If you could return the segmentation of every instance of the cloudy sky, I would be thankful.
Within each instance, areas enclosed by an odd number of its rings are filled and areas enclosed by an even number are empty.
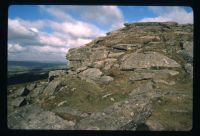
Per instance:
[[[131,22],[154,22],[175,21],[181,24],[189,23],[193,23],[193,10],[189,7],[164,7],[156,6],[158,7],[138,6],[46,6],[30,5],[32,6],[24,5],[14,5],[9,7],[8,26],[8,60],[17,60],[40,61],[56,61],[65,62],[65,56],[68,50],[71,48],[79,47],[89,42],[93,39],[100,36],[104,36],[106,32],[115,30],[116,29],[122,27],[124,23]]]

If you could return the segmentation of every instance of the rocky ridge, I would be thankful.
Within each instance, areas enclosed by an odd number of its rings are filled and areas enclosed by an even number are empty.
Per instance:
[[[153,22],[142,23],[124,24],[125,27],[115,31],[107,33],[107,36],[98,38],[87,44],[79,48],[70,49],[67,54],[66,57],[69,62],[69,68],[65,70],[50,71],[48,81],[43,81],[29,84],[18,89],[10,86],[8,98],[8,107],[9,111],[8,120],[8,127],[16,129],[59,129],[82,130],[190,130],[192,127],[192,88],[193,66],[193,25],[188,24],[180,25],[175,22],[165,22],[163,23]],[[177,121],[173,123],[175,117]]]

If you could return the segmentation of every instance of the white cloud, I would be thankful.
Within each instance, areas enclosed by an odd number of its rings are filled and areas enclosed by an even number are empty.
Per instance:
[[[31,27],[30,30],[35,33],[38,33],[39,32],[37,28],[35,28]]]
[[[139,21],[140,22],[161,22],[174,21],[172,19],[160,16],[156,17],[150,18],[144,18]]]
[[[16,20],[8,19],[8,38],[12,40],[15,39],[20,39],[21,37],[24,38],[29,38],[27,39],[34,37],[35,35],[35,33],[27,29],[27,28],[24,24],[23,26],[21,20],[15,19]]]
[[[124,20],[123,15],[120,9],[116,6],[40,6],[40,7],[42,10],[47,12],[59,19],[62,20],[68,21],[72,23],[76,23],[78,21],[76,20],[70,16],[69,15],[70,12],[72,12],[78,16],[80,16],[80,19],[84,22],[89,22],[87,21],[101,25],[105,25],[109,26],[110,29],[118,28],[123,26]]]
[[[120,9],[116,6],[88,6],[83,8],[82,6],[81,6],[76,7],[79,9],[82,14],[81,15],[83,18],[96,21],[98,23],[102,23],[107,25],[114,24],[114,25],[118,24],[122,22],[124,22],[123,19],[123,15]]]
[[[14,53],[21,52],[27,49],[23,47],[17,43],[18,44],[8,44],[8,50],[11,54],[11,52]]]
[[[96,28],[91,27],[84,24],[85,23],[76,26],[75,24],[70,26],[70,27],[65,23],[61,23],[57,22],[47,21],[48,24],[49,22],[49,27],[50,27],[56,32],[50,33],[49,33],[41,31],[37,28],[29,27],[32,25],[30,24],[24,20],[20,19],[9,19],[8,22],[8,33],[9,43],[15,43],[17,42],[21,44],[19,45],[26,46],[44,46],[46,45],[51,46],[55,46],[60,47],[58,46],[67,47],[69,46],[72,47],[74,46],[70,43],[80,43],[77,45],[81,45],[81,40],[84,45],[86,40],[88,42],[93,38],[102,35],[102,32],[101,32]],[[73,32],[73,30],[75,31],[77,32]],[[31,22],[34,23],[34,22],[35,21]],[[95,31],[97,32],[92,32]]]
[[[28,20],[21,19],[23,18],[8,19],[8,53],[9,59],[13,59],[24,60],[24,59],[31,60],[56,60],[56,59],[64,61],[67,51],[71,48],[79,47],[89,42],[93,39],[100,36],[104,36],[105,32],[96,24],[100,24],[107,25],[112,29],[123,26],[123,16],[121,12],[117,6],[39,6],[41,11],[44,12],[44,11],[55,18],[51,20],[48,19]],[[68,13],[72,11],[80,15],[80,19],[72,17],[70,13]],[[47,29],[51,30],[50,32],[46,31]],[[92,22],[88,21],[92,19]]]
[[[53,35],[55,34],[50,34],[52,35],[42,32],[44,33],[41,33],[38,37],[38,42],[42,44],[42,45],[55,46],[59,47],[59,46],[63,47],[61,46],[66,46],[66,41],[57,36]]]
[[[66,53],[68,49],[66,48],[58,48],[50,46],[43,46],[35,47],[37,46],[32,46],[28,48],[30,49],[28,50],[36,51],[42,53],[53,53],[66,54]]]
[[[95,37],[104,35],[104,32],[103,32],[98,28],[95,26],[94,25],[79,21],[77,21],[73,23],[73,22],[66,21],[64,22],[60,22],[62,23],[57,22],[53,22],[48,25],[51,27],[51,28],[57,30],[55,31],[59,31],[77,38],[80,37],[91,38],[95,38]]]
[[[30,22],[22,19],[17,18],[19,19],[8,19],[8,51],[9,59],[15,59],[22,60],[26,59],[31,60],[52,60],[59,59],[63,61],[65,60],[65,56],[70,47],[71,48],[79,47],[89,42],[94,38],[103,34],[99,29],[94,26],[87,24],[83,22],[77,22],[77,24],[73,24],[69,25],[71,23],[63,22],[59,22],[47,20],[44,20],[44,24],[46,23],[53,31],[52,33],[48,33],[40,30],[43,28],[41,24],[37,26],[33,27],[30,25],[35,23],[35,21]],[[44,56],[46,53],[46,57]]]
[[[191,11],[192,12],[188,12],[182,7],[158,7],[154,6],[156,7],[149,7],[149,10],[153,11],[157,16],[157,17],[148,18],[144,18],[138,21],[139,22],[159,22],[174,21],[180,24],[184,24],[189,23],[193,24],[193,12]]]
[[[63,11],[63,7],[67,7],[65,6],[46,6],[42,5],[44,6],[39,6],[39,7],[41,10],[46,12],[55,17],[57,17],[55,18],[61,20],[59,21],[67,20],[71,22],[75,21],[74,20],[72,17]]]

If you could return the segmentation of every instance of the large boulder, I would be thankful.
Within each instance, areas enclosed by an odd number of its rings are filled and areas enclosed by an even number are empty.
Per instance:
[[[48,80],[49,82],[53,80],[55,78],[60,77],[66,75],[66,71],[64,70],[53,70],[55,71],[50,71],[48,76]]]
[[[12,105],[15,107],[19,107],[23,106],[27,104],[26,99],[23,97],[17,97],[19,98],[15,98],[12,102]]]
[[[45,86],[43,85],[39,86],[36,87],[36,88],[31,91],[30,96],[31,97],[35,98],[33,97],[39,97],[43,92],[45,88]]]
[[[16,91],[16,96],[24,96],[28,95],[30,91],[25,87],[24,87],[22,88],[21,88],[17,90]]]
[[[73,128],[75,124],[74,122],[65,120],[58,116],[54,113],[49,111],[46,111],[41,108],[37,106],[32,105],[28,105],[28,106],[23,107],[8,115],[8,127],[11,129],[41,129],[50,130],[54,129],[59,130],[68,130],[73,129]]]
[[[83,66],[83,62],[81,61],[69,61],[68,66],[69,64],[70,69],[76,70],[78,68]]]
[[[159,67],[168,67],[166,68],[175,67],[180,67],[180,63],[179,65],[176,61],[169,58],[159,53],[155,52],[149,52],[147,53],[133,53],[125,55],[121,60],[121,63],[120,68],[123,70],[127,70],[140,69],[144,68]]]
[[[61,80],[57,79],[59,80],[54,80],[50,82],[46,88],[44,89],[43,94],[46,96],[54,95],[60,88],[62,85],[62,80]]]
[[[76,49],[74,48],[69,50],[66,57],[67,57],[67,60],[72,61],[81,61],[86,59],[90,57],[91,53],[92,53],[90,48],[85,48],[81,47]]]
[[[26,88],[31,91],[32,90],[36,87],[36,83],[32,83],[28,85],[27,84]]]
[[[95,48],[81,47],[82,48],[74,49],[69,50],[68,55],[67,53],[67,58],[69,61],[69,63],[70,67],[76,70],[78,68],[84,66],[91,66],[94,61],[103,60],[101,59],[106,59],[108,57],[109,51],[104,48],[97,48],[97,49]]]
[[[70,49],[67,54],[66,57],[68,61],[69,59],[69,68],[71,68],[75,70],[80,67],[83,66],[91,65],[89,63],[89,59],[92,53],[91,49],[86,47],[81,47],[76,49],[74,48],[75,49]]]
[[[108,84],[114,80],[114,78],[110,76],[102,76],[99,80],[100,83],[103,84]]]
[[[95,81],[99,80],[103,73],[98,69],[96,68],[90,68],[80,73],[79,76],[83,79],[87,80],[88,81]]]

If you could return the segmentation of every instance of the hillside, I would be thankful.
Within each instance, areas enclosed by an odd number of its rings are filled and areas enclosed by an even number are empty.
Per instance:
[[[65,57],[69,60],[69,69],[65,70],[58,70],[49,72],[48,81],[35,82],[25,85],[9,87],[8,94],[8,124],[9,128],[20,129],[52,129],[87,130],[128,130],[173,131],[186,131],[192,129],[192,112],[193,56],[193,25],[190,24],[180,25],[175,22],[166,22],[162,23],[152,22],[142,23],[124,24],[125,27],[115,31],[107,33],[107,36],[98,38],[87,44],[79,48],[70,49]]]

